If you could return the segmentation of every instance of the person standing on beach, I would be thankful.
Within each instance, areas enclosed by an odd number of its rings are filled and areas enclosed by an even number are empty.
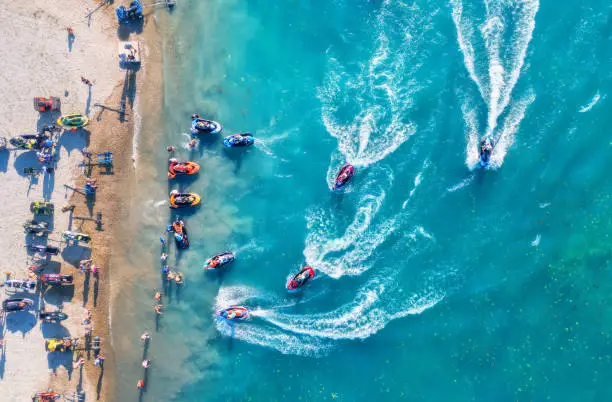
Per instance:
[[[150,334],[148,332],[144,332],[140,337],[141,342],[142,341],[146,341],[145,342],[149,340],[150,340]]]
[[[82,83],[86,84],[86,85],[90,87],[94,84],[91,81],[86,78],[82,76],[81,79]]]
[[[144,361],[143,359],[142,366],[144,369],[148,369],[149,368],[151,364],[151,360],[145,359]]]
[[[95,360],[94,363],[95,366],[98,366],[103,367],[103,363],[105,358],[104,357],[102,354],[99,354]]]

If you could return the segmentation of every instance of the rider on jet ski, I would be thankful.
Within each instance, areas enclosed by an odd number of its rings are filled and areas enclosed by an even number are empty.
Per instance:
[[[488,137],[483,138],[480,144],[480,165],[485,168],[488,164],[493,150],[493,144],[490,138],[491,137],[486,136]]]
[[[287,285],[287,289],[290,291],[296,291],[306,284],[307,282],[315,276],[314,268],[307,266],[301,269],[299,273],[292,278]]]

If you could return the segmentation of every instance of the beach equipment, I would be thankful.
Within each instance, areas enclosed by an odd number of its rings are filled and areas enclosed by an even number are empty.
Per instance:
[[[234,261],[235,255],[230,251],[225,251],[214,256],[208,259],[205,264],[203,268],[207,270],[212,270],[223,267],[223,266],[228,264]]]
[[[168,174],[168,178],[172,179],[178,176],[189,175],[197,174],[200,169],[200,165],[194,162],[189,161],[185,162],[180,162],[174,158],[170,158],[169,161]]]
[[[45,347],[48,352],[64,352],[73,351],[78,345],[78,339],[76,338],[64,337],[66,338],[53,338],[45,340]]]
[[[53,215],[54,211],[54,204],[53,204],[49,202],[35,201],[30,204],[30,211],[36,215],[36,214],[41,215]]]
[[[49,224],[48,222],[33,220],[27,220],[23,225],[25,233],[44,234],[46,234],[50,232],[49,228]]]
[[[73,276],[69,274],[43,274],[40,278],[41,282],[49,285],[56,286],[69,285],[73,284]]]
[[[40,150],[46,148],[51,148],[54,142],[47,138],[47,136],[42,134],[22,134],[17,136],[10,139],[9,142],[11,145],[17,148],[27,150]]]
[[[311,279],[315,277],[315,272],[313,268],[309,266],[305,266],[295,275],[289,281],[286,286],[287,290],[290,292],[297,292],[301,288]]]
[[[116,10],[116,14],[119,24],[124,24],[134,22],[141,22],[143,17],[143,7],[140,1],[136,0],[131,2],[129,8],[121,4]]]
[[[239,134],[236,134],[225,137],[222,144],[226,147],[245,147],[250,146],[254,144],[254,138],[252,134],[248,133],[243,133]]]
[[[334,182],[333,190],[339,190],[343,188],[349,180],[353,177],[355,170],[352,165],[347,163],[341,169],[337,175]]]
[[[82,233],[70,231],[67,231],[63,232],[62,237],[65,241],[69,241],[80,242],[88,243],[91,241],[91,237],[88,235]]]
[[[52,312],[40,312],[39,314],[39,318],[41,321],[48,322],[57,322],[65,320],[68,318],[68,314],[58,311],[54,311]]]
[[[195,113],[192,117],[191,133],[194,135],[207,134],[216,134],[222,132],[222,127],[220,123],[214,121],[201,118]]]
[[[200,204],[201,199],[199,195],[194,193],[181,193],[176,190],[174,190],[170,193],[169,202],[171,208],[181,208],[192,207],[196,206]]]
[[[55,111],[60,110],[61,105],[61,101],[59,97],[52,96],[48,98],[40,97],[34,97],[33,100],[34,109],[40,112]]]
[[[120,66],[125,68],[138,66],[141,62],[140,49],[140,42],[136,41],[130,42],[122,42],[118,44],[118,50]]]
[[[86,115],[78,113],[71,114],[65,115],[57,119],[56,124],[57,124],[65,129],[78,129],[84,127],[89,124],[89,119]]]
[[[23,298],[11,298],[3,301],[2,306],[4,312],[13,312],[24,311],[28,310],[33,306],[33,302],[31,299]]]
[[[178,216],[171,226],[172,231],[174,232],[174,236],[176,245],[178,249],[184,249],[189,247],[189,243],[186,226],[185,226],[184,221],[179,218]]]
[[[37,282],[33,280],[24,280],[12,279],[8,279],[1,285],[5,287],[5,288],[9,288],[13,290],[33,290],[36,288]]]
[[[231,306],[221,310],[217,311],[217,315],[222,318],[228,321],[243,321],[249,319],[249,312],[247,308],[243,306]]]

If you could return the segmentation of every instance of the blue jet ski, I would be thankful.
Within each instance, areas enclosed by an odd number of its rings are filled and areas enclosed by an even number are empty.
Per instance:
[[[217,134],[222,131],[222,127],[220,123],[214,121],[201,118],[198,114],[194,114],[192,117],[191,133],[194,135],[209,134]]]
[[[225,137],[222,144],[226,147],[246,147],[250,146],[254,144],[254,138],[252,134],[248,133],[243,133],[239,134],[236,134]]]
[[[480,167],[485,168],[489,165],[490,160],[494,145],[494,144],[491,138],[487,136],[481,141],[479,151],[479,163]]]
[[[117,19],[120,24],[141,21],[143,18],[143,7],[139,0],[135,0],[130,3],[130,7],[126,7],[123,5],[119,6],[116,10]]]

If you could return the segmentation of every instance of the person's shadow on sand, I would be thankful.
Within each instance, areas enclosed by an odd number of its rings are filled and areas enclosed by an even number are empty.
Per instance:
[[[43,199],[48,202],[51,198],[54,188],[55,181],[55,177],[54,173],[50,173],[46,172],[43,176]]]
[[[89,131],[83,129],[79,129],[76,133],[69,131],[64,131],[59,138],[56,144],[58,148],[64,147],[69,155],[75,149],[79,151],[87,146],[89,141],[88,140],[90,133]]]
[[[13,165],[19,175],[24,176],[24,177],[29,175],[23,171],[28,168],[34,168],[38,166],[39,162],[35,151],[27,151],[22,153],[16,157]]]
[[[10,152],[7,150],[3,150],[1,151],[0,152],[0,172],[7,172],[8,168],[8,163],[10,155]]]

